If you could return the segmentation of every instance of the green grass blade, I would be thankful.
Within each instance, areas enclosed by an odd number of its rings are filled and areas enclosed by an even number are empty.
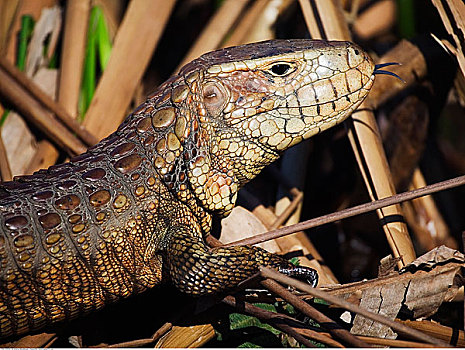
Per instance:
[[[27,47],[33,31],[34,23],[32,16],[28,15],[24,15],[21,19],[21,28],[19,34],[19,39],[17,55],[17,66],[19,70],[24,71],[25,69],[27,53]]]
[[[89,23],[87,35],[86,51],[85,56],[83,70],[83,75],[81,87],[81,95],[79,101],[79,110],[80,120],[81,122],[91,103],[95,91],[96,83],[96,31],[99,12],[95,6],[91,11],[89,18]]]
[[[415,6],[413,0],[397,0],[398,16],[398,29],[400,37],[408,39],[413,37],[415,34]]]
[[[101,70],[104,71],[106,67],[111,54],[112,46],[108,29],[103,12],[100,7],[96,7],[96,11],[98,12],[97,24],[96,33],[96,42],[99,54],[99,58]]]
[[[21,19],[21,26],[19,34],[19,38],[17,54],[16,59],[16,65],[20,71],[24,71],[25,69],[27,54],[27,48],[33,31],[34,25],[34,21],[31,15],[23,15]],[[2,127],[6,120],[10,112],[10,109],[5,109],[0,118],[0,127]]]
[[[5,109],[0,119],[0,128],[1,128],[6,120],[6,119],[8,116],[10,112],[10,110],[9,109]]]

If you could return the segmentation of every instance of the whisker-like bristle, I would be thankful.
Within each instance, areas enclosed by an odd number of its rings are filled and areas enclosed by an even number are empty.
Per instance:
[[[390,62],[388,63],[376,64],[375,66],[375,70],[388,66],[397,65],[401,65],[401,63],[395,62]]]
[[[376,69],[373,73],[373,74],[388,75],[392,76],[398,79],[404,83],[406,83],[406,81],[396,74],[392,72],[389,71]]]

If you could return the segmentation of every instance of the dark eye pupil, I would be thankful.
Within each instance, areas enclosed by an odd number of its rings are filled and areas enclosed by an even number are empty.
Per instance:
[[[285,64],[276,64],[271,67],[271,72],[277,75],[283,75],[287,73],[289,71],[290,67],[289,65]]]

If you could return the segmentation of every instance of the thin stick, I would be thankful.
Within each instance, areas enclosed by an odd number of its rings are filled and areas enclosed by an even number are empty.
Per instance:
[[[454,328],[446,326],[427,320],[416,321],[408,320],[396,320],[399,322],[404,324],[409,327],[443,340],[455,346],[460,347],[465,347],[465,336],[464,331],[459,329],[458,327],[454,327]]]
[[[173,326],[173,324],[169,322],[167,322],[159,328],[152,336],[153,341],[157,340],[163,335],[170,330]]]
[[[91,0],[68,0],[66,6],[66,12],[63,37],[60,77],[58,96],[58,101],[69,114],[71,117],[76,118],[80,87],[82,76],[82,71],[85,53],[85,46],[87,35],[88,20],[91,4]]]
[[[314,348],[317,346],[311,342],[293,328],[286,324],[280,323],[270,322],[273,323],[278,328],[279,328],[286,333],[290,335],[300,343],[306,347],[309,348]]]
[[[225,297],[222,301],[226,304],[237,308],[241,311],[250,314],[268,322],[271,323],[293,337],[304,345],[308,347],[316,347],[310,342],[301,336],[294,328],[290,326],[286,323],[284,321],[300,323],[298,321],[286,315],[278,313],[268,311],[255,306],[249,303],[240,301],[238,303],[236,298],[230,295]]]
[[[266,278],[271,278],[279,282],[290,285],[315,297],[320,298],[330,303],[347,310],[361,315],[362,316],[372,320],[386,325],[399,332],[401,332],[421,341],[433,344],[442,347],[450,347],[450,345],[442,341],[392,320],[380,314],[376,314],[328,293],[318,289],[310,287],[309,285],[284,275],[266,267],[261,266],[260,271],[261,275]]]
[[[79,124],[76,120],[72,118],[62,106],[56,102],[22,72],[4,58],[0,57],[0,67],[7,73],[23,88],[33,97],[57,116],[57,117],[67,128],[76,133],[77,136],[88,146],[92,146],[98,142],[97,138],[90,133],[86,128]]]
[[[296,232],[330,223],[354,216],[362,214],[395,204],[403,202],[434,193],[460,186],[465,184],[465,175],[454,178],[410,191],[405,192],[378,200],[356,206],[308,220],[292,225],[271,231],[248,238],[226,244],[225,246],[252,245],[288,235]]]
[[[55,143],[67,151],[71,155],[79,154],[85,152],[87,148],[80,140],[61,123],[40,103],[29,93],[6,71],[0,65],[0,95],[4,96],[7,100],[11,102],[15,109],[20,112],[23,117],[27,119],[42,131]]]
[[[330,337],[328,333],[320,333],[311,329],[305,328],[294,328],[296,332],[300,334],[318,342],[321,343],[325,344],[331,347],[340,348],[345,348],[342,344]]]
[[[365,336],[359,336],[359,338],[365,341],[370,344],[377,345],[393,347],[410,348],[430,348],[437,347],[434,345],[417,342],[403,340],[391,339],[380,338]]]
[[[201,34],[197,38],[195,42],[189,50],[176,70],[177,71],[183,66],[194,59],[209,51],[215,50],[220,46],[221,42],[236,21],[240,16],[243,10],[248,3],[248,0],[225,0],[220,7],[212,17],[204,28]]]
[[[294,197],[292,201],[286,208],[276,219],[270,227],[270,229],[276,229],[282,225],[296,209],[298,205],[302,202],[303,198],[303,192],[295,188],[293,188],[292,195],[293,193]]]
[[[46,348],[50,348],[53,344],[58,338],[57,335],[56,337],[54,333],[53,336],[43,347]]]
[[[313,38],[320,38],[321,36],[319,25],[318,21],[317,20],[314,15],[311,4],[309,0],[299,0],[299,3],[301,7],[307,27],[310,33],[312,39]]]
[[[267,279],[261,282],[262,285],[288,302],[305,314],[314,320],[329,331],[331,335],[340,339],[355,347],[369,347],[368,343],[362,341],[345,329],[341,327],[331,319],[285,289],[276,282],[270,279]]]
[[[224,48],[225,47],[238,45],[246,43],[244,41],[247,35],[252,29],[256,22],[258,17],[262,14],[269,2],[269,0],[255,0],[252,5],[242,17],[241,21],[235,26],[234,30],[229,38],[223,44]]]

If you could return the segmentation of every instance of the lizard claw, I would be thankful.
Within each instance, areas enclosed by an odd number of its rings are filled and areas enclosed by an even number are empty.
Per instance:
[[[301,266],[295,266],[291,268],[287,268],[281,267],[278,270],[279,272],[284,274],[290,277],[294,277],[300,280],[306,281],[309,284],[313,287],[316,287],[318,283],[319,275],[318,277],[318,272],[314,269],[309,267]]]

